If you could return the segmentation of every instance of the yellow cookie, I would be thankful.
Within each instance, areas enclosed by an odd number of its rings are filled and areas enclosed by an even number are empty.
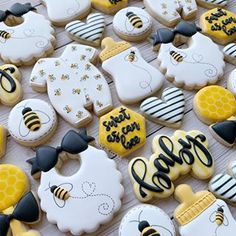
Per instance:
[[[209,125],[220,121],[223,121],[236,114],[236,101],[234,96],[231,92],[220,86],[214,85],[213,86],[209,86],[202,89],[195,95],[193,103],[193,107],[195,112],[199,118],[200,120]]]
[[[13,165],[7,164],[4,164],[0,165],[0,212],[1,212],[12,206],[16,205],[18,202],[23,196],[27,191],[29,186],[27,177],[25,173],[20,169],[17,167]]]
[[[1,158],[5,155],[6,149],[6,144],[7,134],[6,130],[4,126],[0,125],[0,158]]]
[[[236,17],[235,13],[229,11],[221,8],[215,8],[213,9],[208,11],[203,14],[200,19],[200,23],[203,33],[207,35],[213,39],[216,42],[223,45],[227,44],[236,40]]]
[[[139,148],[145,144],[146,140],[146,133],[145,118],[139,114],[127,108],[122,106],[122,107],[117,108],[105,115],[100,118],[99,131],[99,143],[106,148],[119,155],[120,156],[125,156],[131,153]]]

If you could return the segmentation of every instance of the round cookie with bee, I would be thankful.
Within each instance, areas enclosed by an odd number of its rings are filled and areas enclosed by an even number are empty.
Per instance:
[[[57,117],[56,113],[51,105],[46,102],[42,100],[36,99],[28,99],[20,102],[11,110],[8,121],[8,129],[11,135],[15,140],[17,142],[24,146],[35,147],[40,145],[46,142],[51,138],[55,131],[57,126]]]
[[[152,20],[149,14],[144,10],[140,8],[136,7],[129,7],[121,10],[114,16],[113,23],[113,28],[116,34],[121,38],[127,41],[140,41],[144,40],[148,37],[151,32],[152,28]]]

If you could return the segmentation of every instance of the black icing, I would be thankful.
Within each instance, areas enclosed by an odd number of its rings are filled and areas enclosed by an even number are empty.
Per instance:
[[[13,74],[15,72],[15,68],[13,67],[9,67],[2,70],[0,68],[0,84],[4,91],[9,92],[7,93],[11,93],[15,91],[16,89],[16,84],[13,77],[10,75]],[[3,83],[3,79],[9,80],[8,81],[10,84],[10,90],[8,90],[8,89],[4,87]]]
[[[142,232],[145,228],[150,227],[150,224],[146,221],[141,221],[138,226],[139,231]]]

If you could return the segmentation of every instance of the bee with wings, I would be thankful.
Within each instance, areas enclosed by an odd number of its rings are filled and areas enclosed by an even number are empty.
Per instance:
[[[0,29],[0,43],[6,43],[6,41],[10,39],[11,37],[12,39],[12,34],[15,32],[13,30],[9,29],[4,30]]]
[[[186,55],[185,53],[172,50],[169,51],[170,59],[170,60],[173,65],[177,65],[183,62],[185,61],[183,60],[187,57],[187,53]]]

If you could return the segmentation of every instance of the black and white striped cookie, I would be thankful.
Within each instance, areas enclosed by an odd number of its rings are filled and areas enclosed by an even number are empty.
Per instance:
[[[179,128],[181,125],[184,114],[185,104],[185,100],[183,92],[179,88],[169,87],[171,88],[167,88],[163,91],[161,99],[159,99],[156,97],[151,97],[147,99],[141,104],[140,108],[143,113],[149,118],[155,122],[171,127]]]
[[[197,1],[199,5],[204,7],[207,8],[221,7],[225,7],[227,5],[228,1],[229,0],[197,0]]]
[[[105,28],[105,19],[103,14],[101,13],[91,13],[87,18],[87,19],[86,23],[83,22],[78,20],[70,23],[66,25],[65,29],[69,34],[72,39],[81,43],[86,44],[93,46],[99,46],[103,37],[103,35]]]
[[[228,44],[228,45],[224,47],[223,51],[225,58],[226,61],[235,65],[236,65],[236,43],[232,43]]]

